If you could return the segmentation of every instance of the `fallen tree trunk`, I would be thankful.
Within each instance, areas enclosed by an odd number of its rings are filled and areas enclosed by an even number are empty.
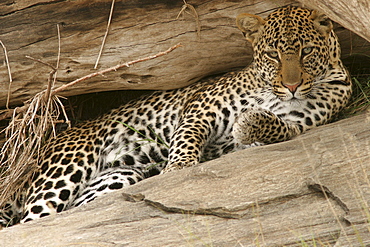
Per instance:
[[[66,96],[94,92],[129,89],[169,89],[183,87],[205,76],[223,72],[246,66],[251,58],[251,49],[235,26],[235,18],[237,14],[244,12],[265,16],[276,8],[289,4],[299,4],[292,0],[258,0],[228,1],[220,0],[188,2],[184,11],[184,2],[180,0],[176,1],[159,0],[153,1],[137,0],[133,1],[116,1],[109,32],[98,67],[102,69],[157,53],[181,42],[183,46],[169,55],[101,76],[78,84],[60,94]],[[0,3],[0,20],[1,24],[0,39],[7,48],[12,78],[10,105],[19,104],[33,96],[47,87],[47,80],[51,68],[26,57],[31,56],[55,67],[58,60],[59,41],[61,50],[56,85],[59,86],[96,71],[94,68],[106,29],[112,0],[81,1],[61,1],[21,0],[17,1],[5,0]],[[370,54],[369,44],[355,35],[350,35],[349,31],[338,28],[338,32],[343,49],[343,55],[347,56],[352,53]],[[0,59],[0,106],[4,106],[8,96],[9,78],[5,59],[4,55]],[[57,23],[60,30],[60,39],[58,41]]]
[[[369,176],[370,172],[370,112],[358,116],[332,124],[320,127],[290,141],[277,144],[253,148],[223,156],[216,160],[194,167],[144,180],[138,184],[100,198],[84,206],[28,223],[0,231],[0,246],[72,246],[77,245],[96,246],[257,246],[370,246],[369,218],[370,186]]]
[[[370,7],[368,0],[297,0],[309,7],[319,10],[324,13],[330,18],[343,26],[359,35],[368,41],[370,41],[370,21],[369,17]]]

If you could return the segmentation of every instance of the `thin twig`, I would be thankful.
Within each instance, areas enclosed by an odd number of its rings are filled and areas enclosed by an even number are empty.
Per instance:
[[[49,67],[53,70],[56,70],[56,68],[50,64],[42,61],[42,60],[34,58],[30,56],[26,55],[25,57],[29,59],[33,60]]]
[[[112,0],[111,8],[108,20],[108,22],[106,30],[102,43],[98,56],[98,57],[95,64],[94,69],[97,69],[98,64],[100,60],[106,40],[106,39],[108,35],[109,30],[112,18],[112,16],[114,8],[115,0]]]
[[[200,38],[200,34],[201,28],[198,14],[194,6],[190,4],[189,4],[184,0],[183,0],[184,4],[181,9],[179,13],[178,14],[176,19],[178,19],[183,12],[185,12],[185,10],[189,8],[191,13],[188,14],[192,15],[195,19],[196,21],[197,31],[197,36],[199,40]]]
[[[57,24],[57,28],[58,40],[58,48],[57,63],[55,68],[56,70],[56,72],[54,76],[54,85],[57,77],[57,72],[59,68],[60,61],[61,47],[61,37],[59,24]]]
[[[16,107],[15,109],[9,109],[0,114],[0,120],[6,119],[11,117],[15,114],[17,114],[26,110],[29,106],[29,104],[26,104],[20,107]]]
[[[44,97],[45,103],[46,101],[48,105],[50,101],[51,92],[54,82],[55,75],[57,71],[56,69],[54,70],[53,70],[49,73],[48,84],[47,88],[45,92]]]
[[[8,73],[9,77],[9,81],[8,92],[6,104],[6,108],[9,109],[10,93],[11,95],[10,91],[12,82],[12,77],[11,73],[10,66],[8,58],[7,50],[5,46],[1,40],[0,39],[0,43],[3,49],[4,53],[7,66]]]
[[[56,80],[56,77],[59,65],[60,57],[61,46],[60,37],[60,33],[59,24],[57,24],[57,28],[58,44],[58,50],[56,66],[55,68],[52,68],[52,70],[49,75],[48,81],[48,85],[46,91],[44,95],[44,99],[46,103],[47,101],[47,107],[48,109],[51,99],[51,92]],[[50,67],[52,67],[51,65]]]
[[[165,51],[157,53],[158,54],[153,55],[143,58],[132,61],[122,64],[117,65],[97,72],[92,73],[83,77],[77,79],[67,84],[63,85],[58,88],[54,90],[53,89],[52,95],[54,95],[60,92],[65,90],[65,89],[74,85],[82,81],[95,77],[99,75],[103,75],[105,73],[118,70],[119,69],[124,67],[128,67],[134,64],[141,62],[147,61],[167,54],[171,52],[175,49],[181,46],[180,42],[179,44],[176,45],[171,47]]]
[[[45,102],[47,102],[49,97],[50,97],[52,88],[53,80],[55,72],[56,74],[57,69],[58,68],[56,68],[50,64],[42,61],[42,60],[31,57],[26,55],[26,59],[27,58],[40,63],[51,68],[53,70],[49,73],[48,84],[47,89],[45,91],[44,98]]]

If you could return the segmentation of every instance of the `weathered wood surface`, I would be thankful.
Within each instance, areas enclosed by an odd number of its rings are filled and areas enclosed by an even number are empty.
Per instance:
[[[297,0],[309,7],[319,10],[329,16],[333,20],[337,22],[346,28],[351,30],[362,37],[368,41],[370,41],[370,20],[369,16],[370,10],[370,2],[367,0]]]
[[[129,89],[168,89],[182,87],[208,75],[232,70],[247,65],[251,57],[251,50],[235,25],[235,16],[243,11],[265,16],[274,9],[289,4],[299,4],[291,0],[246,0],[240,1],[226,0],[214,0],[186,1],[195,7],[199,18],[200,28],[200,37],[197,36],[197,22],[189,9],[176,19],[183,6],[183,1],[158,0],[154,1],[135,0],[131,1],[116,1],[111,27],[99,65],[100,70],[125,62],[157,53],[181,42],[183,46],[166,56],[108,74],[104,77],[100,77],[83,82],[62,93],[65,96],[94,92]],[[6,0],[0,2],[0,39],[7,48],[13,80],[11,91],[10,106],[21,103],[46,87],[48,75],[50,68],[37,62],[27,59],[26,54],[55,66],[57,62],[58,46],[57,23],[60,27],[61,43],[61,54],[56,87],[95,71],[94,67],[106,28],[112,0],[76,1]],[[345,57],[352,53],[370,54],[369,44],[350,32],[339,28],[338,30]],[[0,52],[0,106],[4,106],[7,98],[9,79],[4,57]]]
[[[0,246],[175,246],[366,246],[370,245],[369,219],[370,189],[370,112],[359,116],[315,129],[288,142],[249,149],[224,156],[216,160],[194,167],[144,180],[136,185],[100,198],[84,206],[49,217],[0,231]],[[136,193],[146,196],[144,202],[137,197],[137,202],[129,202]]]

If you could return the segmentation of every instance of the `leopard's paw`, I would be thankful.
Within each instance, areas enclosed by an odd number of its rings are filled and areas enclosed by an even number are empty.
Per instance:
[[[232,134],[236,141],[243,144],[247,145],[252,144],[258,142],[264,143],[265,140],[271,128],[272,124],[274,124],[276,117],[273,113],[267,110],[259,109],[252,109],[244,112],[240,115],[236,121],[233,126]]]
[[[199,162],[186,162],[178,161],[180,162],[176,162],[168,163],[167,165],[161,172],[161,174],[163,174],[177,170],[180,170],[186,167],[190,167],[195,165]]]

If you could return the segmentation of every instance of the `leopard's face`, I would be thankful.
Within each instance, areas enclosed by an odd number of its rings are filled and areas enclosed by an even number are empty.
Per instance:
[[[271,87],[274,94],[284,101],[294,99],[304,99],[310,96],[311,91],[315,87],[315,83],[330,75],[330,71],[339,60],[340,52],[336,36],[332,30],[332,23],[324,16],[313,11],[296,7],[292,7],[282,9],[273,13],[265,19],[253,15],[243,14],[239,16],[237,22],[239,27],[244,33],[247,39],[252,43],[254,51],[254,69],[258,77],[264,81]]]

